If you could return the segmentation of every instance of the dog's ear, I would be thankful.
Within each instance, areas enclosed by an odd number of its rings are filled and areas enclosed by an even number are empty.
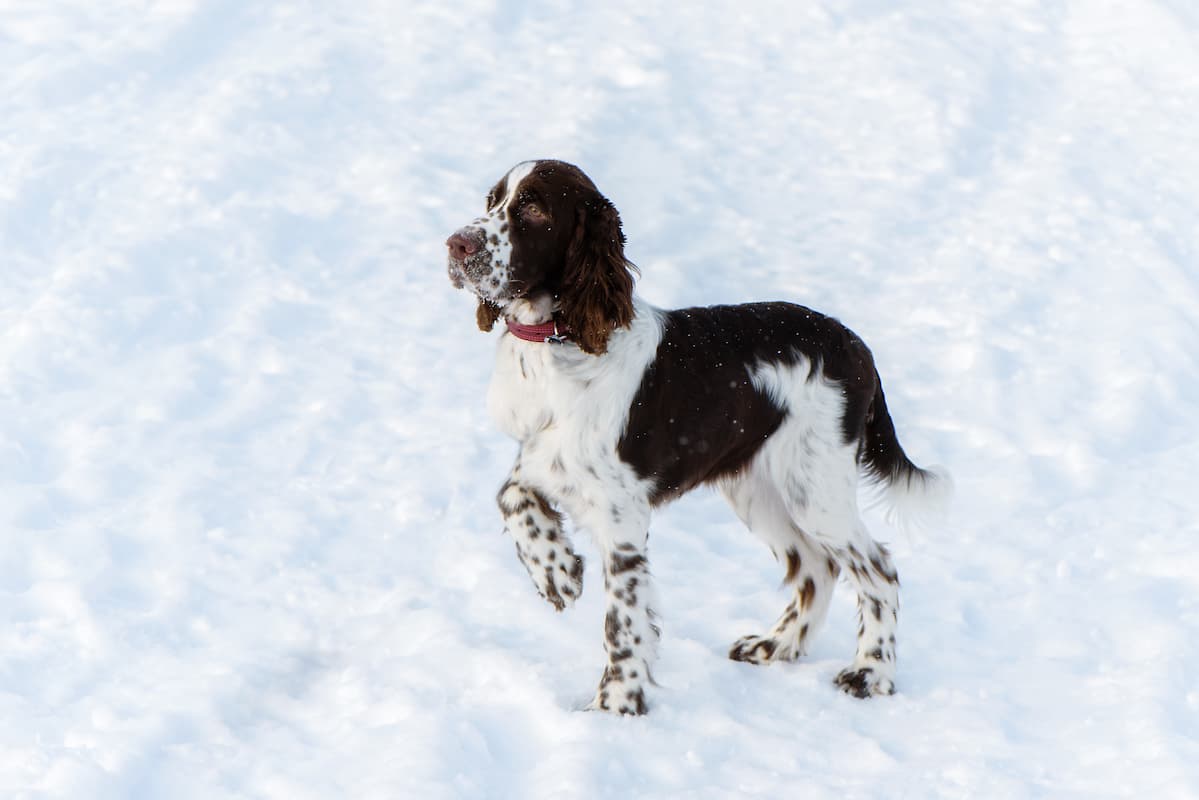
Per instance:
[[[609,337],[615,328],[628,326],[633,316],[633,271],[637,268],[624,257],[624,240],[619,213],[607,199],[596,193],[584,201],[577,211],[576,226],[566,257],[566,265],[560,290],[560,315],[573,340],[585,352],[596,355],[606,352]]]
[[[476,319],[479,329],[484,332],[488,332],[492,330],[496,321],[502,315],[502,310],[497,306],[484,299],[480,299],[476,311]]]

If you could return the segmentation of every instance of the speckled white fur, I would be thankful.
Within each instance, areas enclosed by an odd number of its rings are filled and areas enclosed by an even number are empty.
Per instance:
[[[632,468],[618,457],[616,449],[625,426],[632,399],[663,335],[659,311],[637,300],[631,326],[613,331],[604,357],[589,356],[573,345],[526,342],[505,332],[498,345],[496,365],[488,395],[488,406],[498,426],[521,444],[508,482],[527,487],[557,502],[578,526],[591,534],[604,558],[608,607],[605,630],[609,662],[591,707],[640,714],[658,639],[651,612],[652,593],[646,556],[652,484],[637,477]],[[513,302],[507,313],[522,322],[534,324],[548,319],[553,310],[546,296]]]
[[[616,453],[633,399],[663,337],[661,312],[637,299],[631,326],[614,331],[602,358],[585,354],[574,345],[526,342],[506,333],[501,337],[487,403],[498,426],[522,445],[507,484],[550,498],[593,536],[604,558],[608,611],[605,627],[609,663],[591,707],[640,713],[658,636],[652,618],[646,548],[653,483],[640,479]],[[740,660],[760,663],[797,657],[823,621],[834,586],[842,566],[858,592],[861,627],[855,660],[837,679],[845,689],[861,696],[892,693],[894,685],[898,582],[887,551],[869,537],[859,517],[857,445],[843,443],[841,388],[812,372],[806,359],[791,366],[763,362],[750,371],[755,387],[789,413],[744,470],[720,482],[722,491],[744,523],[793,569],[796,595],[768,635],[742,638],[729,654]],[[548,294],[511,302],[506,315],[528,325],[550,320],[555,310]]]
[[[511,228],[508,211],[519,190],[520,183],[531,173],[537,162],[528,160],[513,167],[505,177],[506,194],[491,209],[486,216],[475,219],[467,228],[474,228],[482,233],[483,248],[471,258],[479,264],[461,273],[462,278],[471,284],[478,295],[491,301],[499,303],[514,294],[510,285],[512,277],[511,262],[512,251]]]
[[[759,364],[751,373],[754,385],[790,413],[782,425],[766,442],[740,477],[726,482],[724,493],[745,523],[781,559],[788,550],[796,551],[801,566],[795,580],[801,593],[808,577],[813,581],[814,600],[799,608],[800,618],[793,626],[810,625],[808,636],[822,623],[835,577],[826,565],[828,557],[846,568],[845,573],[857,592],[860,624],[857,650],[853,664],[838,677],[838,684],[856,680],[857,685],[846,689],[860,695],[893,693],[895,670],[895,631],[898,613],[898,581],[887,550],[872,539],[860,517],[857,498],[859,478],[858,443],[844,444],[841,421],[844,403],[841,389],[818,373],[812,374],[810,362],[802,358],[795,365]],[[795,642],[787,629],[774,658],[802,650],[803,642]]]

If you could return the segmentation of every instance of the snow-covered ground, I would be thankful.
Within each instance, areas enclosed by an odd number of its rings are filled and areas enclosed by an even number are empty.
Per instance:
[[[1199,11],[1193,0],[955,0],[668,4],[482,0],[354,3],[151,0],[40,2],[0,1],[0,796],[24,798],[253,798],[1195,797],[1199,790]],[[643,297],[661,306],[780,298],[838,315],[874,347],[903,443],[917,462],[949,465],[959,488],[949,520],[908,534],[869,517],[877,536],[892,543],[903,584],[898,695],[864,703],[839,694],[830,682],[854,648],[853,598],[842,589],[810,659],[762,670],[725,659],[728,643],[769,623],[785,602],[778,567],[711,493],[696,493],[657,515],[651,540],[664,634],[651,715],[631,720],[581,712],[602,666],[600,575],[589,560],[585,598],[564,616],[537,597],[502,530],[492,499],[515,448],[490,425],[483,402],[494,340],[475,331],[472,302],[445,279],[443,238],[481,211],[483,192],[515,161],[545,155],[578,162],[622,211]]]

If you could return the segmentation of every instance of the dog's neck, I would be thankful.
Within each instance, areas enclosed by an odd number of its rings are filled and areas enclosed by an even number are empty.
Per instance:
[[[568,341],[569,330],[560,327],[555,315],[555,302],[553,296],[545,291],[530,298],[518,298],[505,307],[503,314],[509,333],[518,338],[528,342],[561,343]]]
[[[554,297],[549,292],[540,292],[530,297],[524,297],[513,300],[504,308],[503,313],[505,320],[523,325],[539,325],[552,322],[554,317],[556,303]]]

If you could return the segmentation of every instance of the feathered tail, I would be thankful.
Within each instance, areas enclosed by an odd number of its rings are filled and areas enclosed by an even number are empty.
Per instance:
[[[858,461],[866,473],[880,488],[880,500],[889,507],[888,520],[907,527],[945,511],[953,492],[953,482],[948,472],[941,467],[920,468],[910,460],[899,443],[891,417],[887,408],[881,381],[876,371],[876,389],[867,416],[864,436]]]

